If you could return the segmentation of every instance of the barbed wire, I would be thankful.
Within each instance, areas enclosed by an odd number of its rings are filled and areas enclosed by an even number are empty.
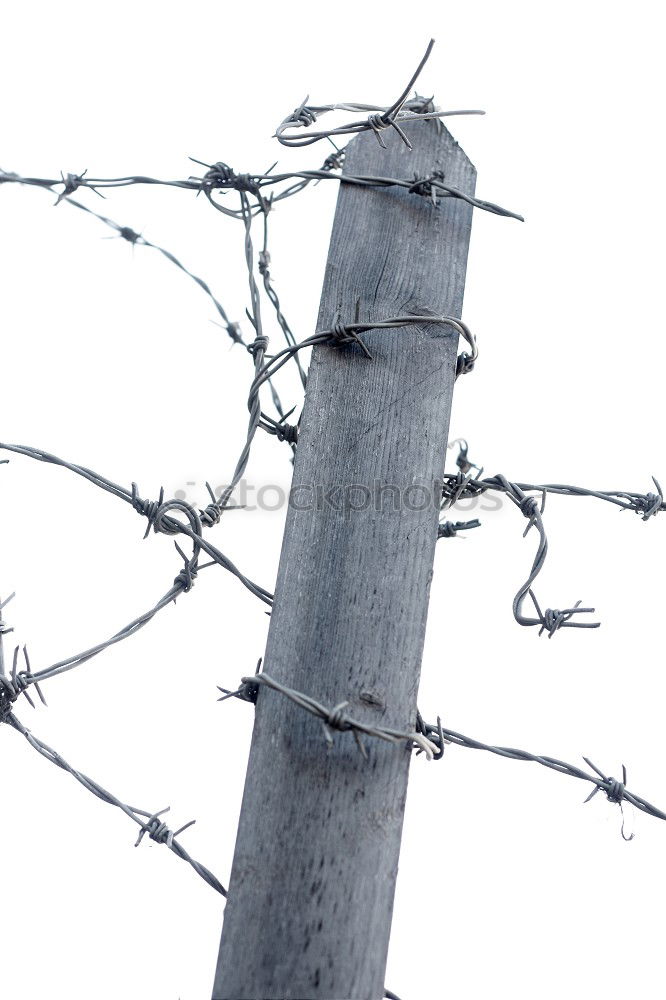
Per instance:
[[[89,178],[86,172],[61,174],[60,179],[31,177],[0,170],[0,185],[18,184],[40,188],[99,220],[130,245],[150,247],[192,280],[207,295],[232,342],[245,347],[254,369],[247,400],[249,416],[245,438],[226,486],[216,495],[207,482],[210,501],[203,509],[178,499],[166,499],[162,488],[156,501],[142,498],[135,482],[128,489],[82,465],[71,463],[35,447],[0,443],[1,450],[66,469],[131,506],[147,523],[146,532],[186,537],[193,547],[188,557],[174,540],[182,565],[171,586],[155,605],[103,642],[37,671],[33,670],[27,650],[15,647],[10,671],[5,662],[2,639],[14,630],[3,621],[2,612],[14,595],[0,602],[0,719],[23,736],[36,752],[69,774],[97,798],[123,811],[139,828],[137,847],[145,836],[168,847],[223,896],[227,891],[209,870],[193,859],[176,838],[193,824],[189,823],[172,832],[161,818],[167,810],[151,813],[129,806],[71,765],[57,752],[33,735],[15,715],[15,705],[22,694],[34,708],[30,687],[46,705],[40,684],[82,664],[134,634],[181,594],[190,592],[200,571],[216,564],[234,575],[247,590],[270,608],[273,594],[248,577],[203,534],[235,508],[230,500],[246,471],[259,428],[296,451],[300,421],[287,423],[297,407],[285,410],[273,380],[290,361],[295,366],[302,389],[308,380],[300,353],[319,345],[347,350],[372,363],[372,355],[362,334],[411,326],[446,325],[470,347],[457,357],[455,377],[472,371],[478,356],[477,340],[462,319],[448,316],[410,314],[363,322],[340,316],[328,317],[329,327],[299,341],[286,317],[272,278],[268,217],[277,204],[325,180],[372,190],[399,189],[431,203],[435,210],[443,198],[455,198],[488,213],[523,221],[521,216],[494,203],[474,197],[449,184],[443,172],[435,167],[421,176],[390,177],[341,173],[346,153],[333,139],[371,130],[383,147],[382,131],[393,129],[410,149],[411,143],[402,126],[415,121],[431,122],[439,130],[446,115],[482,114],[476,111],[448,112],[436,108],[434,98],[408,97],[432,50],[432,42],[399,99],[386,107],[357,103],[308,106],[307,99],[277,126],[276,137],[283,145],[300,147],[325,139],[334,147],[319,170],[275,172],[276,163],[262,174],[238,173],[224,162],[193,161],[206,169],[202,176],[168,180],[138,174],[112,178]],[[104,191],[137,185],[168,187],[203,195],[219,213],[241,221],[249,298],[246,314],[254,338],[246,340],[206,281],[187,268],[175,254],[72,197],[81,188],[104,198]],[[431,759],[442,759],[447,744],[480,749],[511,759],[531,761],[594,785],[588,800],[601,790],[613,804],[629,802],[647,814],[666,820],[666,814],[627,789],[624,766],[622,782],[607,776],[584,757],[593,774],[559,760],[509,748],[487,745],[436,724],[426,723],[418,711],[413,731],[367,724],[350,716],[346,700],[330,708],[306,694],[284,685],[258,669],[256,675],[243,677],[237,690],[220,689],[224,696],[256,703],[262,687],[270,689],[319,721],[329,747],[335,733],[351,732],[363,757],[368,756],[364,738],[408,746]],[[441,507],[443,512],[460,500],[478,497],[490,489],[505,494],[527,519],[526,535],[533,527],[540,538],[529,576],[514,598],[513,613],[520,625],[537,626],[550,637],[563,627],[596,628],[599,623],[575,621],[575,616],[594,611],[577,604],[562,611],[540,608],[532,588],[547,556],[547,542],[542,516],[547,493],[596,497],[639,514],[646,522],[666,507],[660,484],[654,480],[657,493],[602,492],[558,484],[538,486],[510,481],[501,475],[483,478],[483,470],[469,460],[467,442],[463,442],[456,462],[458,473],[443,477]],[[271,354],[262,311],[262,287],[286,346]],[[318,117],[337,110],[361,114],[362,119],[328,130],[311,130]],[[437,528],[437,538],[451,538],[480,524],[474,521],[442,521]],[[276,415],[264,411],[259,394],[266,384]],[[264,230],[256,253],[252,225],[259,216]],[[537,616],[524,614],[523,606],[527,596],[533,601]],[[232,193],[238,197],[237,205],[220,200]],[[386,1000],[399,999],[387,988]],[[200,564],[202,554],[211,561]]]
[[[258,669],[254,675],[241,678],[241,687],[235,691],[219,688],[223,692],[223,696],[219,701],[235,698],[256,703],[260,687],[265,686],[275,691],[320,720],[327,745],[331,747],[333,743],[332,731],[345,732],[352,732],[359,750],[364,758],[367,758],[367,752],[361,736],[367,736],[395,744],[406,742],[410,746],[414,745],[424,752],[428,760],[432,760],[438,752],[438,748],[420,731],[402,731],[394,728],[372,725],[352,718],[345,710],[349,703],[346,699],[329,709],[311,696],[290,688]]]
[[[164,500],[163,489],[157,501],[148,501],[141,498],[135,483],[130,491],[88,468],[68,462],[40,449],[0,442],[0,448],[42,462],[62,467],[80,476],[94,485],[128,503],[148,521],[145,538],[152,527],[154,532],[172,535],[180,533],[189,538],[193,546],[193,555],[189,559],[175,542],[176,548],[183,561],[183,566],[169,589],[155,605],[107,639],[92,647],[30,674],[22,672],[18,675],[19,683],[26,686],[51,678],[81,665],[117,643],[133,635],[151,621],[156,615],[180,595],[191,590],[200,571],[214,564],[220,565],[238,579],[244,587],[266,604],[271,605],[273,594],[251,580],[222,552],[203,536],[203,529],[217,524],[222,513],[236,508],[214,500],[203,510],[197,510],[185,501],[178,499]],[[201,565],[198,560],[202,551],[211,558],[211,562]],[[187,524],[171,514],[178,512],[185,515]]]
[[[444,727],[438,715],[436,724],[426,723],[418,709],[414,731],[405,731],[369,724],[353,719],[345,710],[350,702],[346,699],[329,709],[309,695],[286,686],[261,670],[261,659],[254,675],[242,676],[240,686],[234,690],[218,687],[224,694],[218,701],[237,699],[256,705],[263,686],[275,691],[320,721],[328,747],[333,743],[332,730],[343,732],[351,731],[364,758],[368,757],[367,750],[360,737],[375,738],[396,744],[405,743],[418,754],[425,753],[428,760],[443,760],[446,746],[453,744],[466,748],[484,750],[509,759],[535,762],[560,773],[592,783],[595,787],[585,801],[589,802],[598,791],[604,791],[609,801],[621,805],[625,800],[652,817],[666,820],[666,813],[626,788],[626,767],[622,767],[623,778],[621,782],[606,775],[587,758],[582,758],[595,773],[587,772],[576,766],[548,756],[538,755],[517,749],[486,744]],[[623,812],[622,837],[630,841],[635,836],[625,837]]]
[[[576,766],[548,756],[534,754],[513,748],[489,745],[442,726],[440,717],[435,724],[425,723],[419,712],[417,718],[417,729],[431,742],[437,745],[440,752],[434,759],[439,759],[443,756],[446,745],[451,744],[466,748],[483,750],[508,759],[533,762],[571,777],[591,783],[595,786],[584,802],[588,803],[598,791],[603,791],[610,802],[621,805],[625,800],[641,811],[658,819],[666,820],[666,813],[649,802],[626,788],[626,767],[622,766],[623,782],[606,775],[586,757],[582,758],[594,773],[589,773]],[[624,840],[632,840],[634,835],[626,837],[624,830],[624,812],[621,831]]]
[[[75,778],[78,782],[100,800],[118,808],[140,826],[140,832],[135,846],[139,845],[145,835],[158,844],[165,844],[175,855],[188,863],[200,877],[219,893],[226,897],[226,890],[215,876],[203,865],[194,859],[176,839],[182,833],[197,821],[192,820],[175,831],[171,830],[160,818],[169,808],[152,813],[127,805],[95,781],[73,767],[56,751],[34,735],[15,715],[13,709],[18,698],[22,693],[35,708],[23,680],[25,674],[17,674],[18,646],[14,650],[13,668],[11,676],[6,673],[2,638],[14,630],[2,621],[2,611],[15,595],[13,595],[0,602],[0,724],[5,723],[25,737],[30,746],[46,759]],[[32,679],[43,703],[46,704],[37,681]],[[27,653],[24,647],[28,676],[32,677]]]
[[[482,479],[483,469],[468,460],[468,442],[462,441],[456,463],[460,471],[455,474],[445,475],[442,486],[442,510],[447,510],[461,500],[477,498],[488,491],[499,492],[506,496],[528,520],[523,537],[534,527],[539,537],[537,551],[527,578],[514,597],[512,609],[515,620],[522,626],[539,626],[539,635],[547,632],[549,639],[562,628],[599,628],[600,622],[573,621],[574,615],[594,613],[594,608],[580,606],[582,602],[578,601],[571,607],[560,610],[547,607],[542,611],[533,589],[534,582],[544,566],[548,549],[548,543],[542,517],[548,492],[564,496],[592,497],[612,503],[624,510],[632,510],[646,521],[666,508],[660,483],[653,477],[657,493],[642,494],[623,491],[599,491],[560,484],[548,484],[540,485],[511,482],[500,474]],[[528,596],[532,602],[537,616],[525,614],[523,610],[524,601]],[[479,477],[472,476],[472,470],[478,470]],[[531,493],[540,494],[541,503]],[[440,522],[439,532],[447,530]]]
[[[99,195],[103,189],[121,188],[137,185],[169,187],[191,191],[198,195],[203,192],[210,203],[220,212],[232,218],[244,219],[243,205],[233,209],[213,197],[215,192],[229,193],[234,191],[248,196],[251,215],[267,214],[280,202],[302,191],[311,184],[327,180],[357,187],[379,189],[397,187],[438,204],[437,198],[452,198],[461,200],[480,210],[524,222],[523,216],[493,202],[475,197],[446,182],[444,174],[435,168],[423,176],[413,175],[408,178],[396,178],[379,175],[357,175],[338,172],[344,150],[336,150],[320,169],[273,173],[274,166],[264,173],[240,174],[222,160],[211,164],[194,158],[195,163],[207,169],[203,176],[176,180],[153,178],[140,174],[114,178],[90,178],[79,174],[79,187],[90,189]],[[0,185],[13,183],[43,188],[53,193],[64,182],[56,178],[42,178],[26,176],[0,169]],[[269,196],[263,195],[264,190],[282,184],[287,185],[280,191],[271,191]],[[70,201],[69,193],[64,189],[58,196]]]
[[[417,68],[397,100],[387,107],[354,102],[322,105],[307,105],[308,97],[276,128],[275,137],[284,145],[292,147],[303,147],[325,139],[347,135],[355,135],[365,131],[373,131],[381,148],[386,148],[381,132],[393,128],[407,148],[412,149],[412,144],[399,124],[414,121],[439,120],[443,117],[466,115],[483,115],[484,111],[443,111],[435,108],[431,98],[428,103],[418,96],[410,103],[408,96],[431,54],[435,39],[431,39]],[[317,121],[318,117],[332,111],[371,112],[364,119],[331,129],[311,132],[305,137],[292,130],[308,129]]]
[[[482,524],[478,519],[474,519],[464,522],[459,522],[446,521],[438,523],[438,538],[445,538],[458,537],[459,532],[478,527]]]

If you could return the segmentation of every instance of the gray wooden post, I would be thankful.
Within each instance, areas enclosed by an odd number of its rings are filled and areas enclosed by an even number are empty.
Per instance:
[[[425,324],[363,335],[374,360],[366,359],[358,347],[317,347],[311,362],[299,443],[264,666],[267,674],[331,707],[347,700],[351,716],[401,729],[413,729],[438,519],[433,484],[443,474],[458,341],[448,327]],[[265,686],[260,691],[212,1000],[379,1000],[382,995],[411,753],[407,746],[366,740],[369,760],[363,758],[351,733],[336,733],[328,751],[320,722]],[[316,329],[329,329],[339,313],[342,322],[380,320],[409,313],[461,316],[472,209],[460,200],[444,199],[436,209],[428,198],[396,189],[370,190],[341,184]],[[429,121],[406,127],[414,148],[410,153],[391,129],[382,133],[389,149],[382,150],[371,132],[352,139],[344,172],[404,178],[443,169],[447,182],[473,194],[476,170],[446,130]]]

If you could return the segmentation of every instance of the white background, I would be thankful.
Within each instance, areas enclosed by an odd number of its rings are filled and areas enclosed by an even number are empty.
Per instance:
[[[433,34],[439,41],[418,88],[448,107],[484,107],[488,117],[453,120],[453,131],[479,169],[478,194],[524,213],[527,223],[475,214],[464,315],[480,340],[481,361],[457,389],[450,436],[467,436],[472,458],[510,478],[644,491],[666,470],[663,442],[663,62],[660,7],[651,3],[356,5],[343,0],[320,10],[309,4],[124,4],[71,8],[35,3],[4,13],[1,43],[0,165],[40,177],[88,168],[91,175],[188,176],[188,156],[229,162],[239,171],[319,165],[327,149],[285,150],[270,138],[276,124],[309,92],[314,103],[343,100],[391,103]],[[443,764],[414,761],[386,984],[401,997],[530,998],[659,996],[662,977],[665,824],[639,813],[633,843],[621,841],[619,809],[600,795],[583,808],[588,786],[535,766],[451,747]],[[197,287],[152,251],[107,238],[105,227],[38,189],[0,188],[1,439],[43,447],[156,497],[161,484],[200,503],[204,479],[225,482],[245,433],[249,358],[210,322],[215,313]],[[632,790],[665,807],[662,555],[666,519],[647,522],[595,501],[551,497],[545,510],[551,553],[537,591],[544,605],[595,604],[603,628],[562,631],[550,641],[512,621],[511,601],[532,560],[536,538],[520,539],[525,522],[513,508],[487,514],[466,541],[439,542],[420,697],[423,713],[476,738],[580,762],[582,752],[616,777],[625,761]],[[223,914],[222,900],[171,854],[147,841],[135,852],[133,824],[34,753],[6,726],[0,733],[0,922],[3,996],[12,998],[208,1000]],[[246,704],[216,704],[216,683],[232,686],[261,656],[268,622],[263,606],[222,570],[214,569],[140,634],[45,687],[49,710],[17,705],[19,717],[72,763],[133,805],[154,810],[171,803],[171,827],[198,818],[182,842],[224,881],[228,879],[253,711]],[[5,614],[39,668],[107,637],[161,597],[180,566],[169,537],[141,540],[145,525],[130,508],[65,472],[17,457],[1,469],[0,593],[18,592]],[[211,283],[233,319],[242,320],[246,299],[241,227],[182,190],[131,187],[87,202],[170,249]],[[273,213],[273,276],[297,337],[312,333],[336,195],[333,183],[312,188]],[[270,589],[276,574],[283,513],[231,514],[211,536],[247,573]],[[289,449],[263,435],[247,474],[253,483],[290,482]],[[298,399],[296,382],[284,377],[285,401]]]

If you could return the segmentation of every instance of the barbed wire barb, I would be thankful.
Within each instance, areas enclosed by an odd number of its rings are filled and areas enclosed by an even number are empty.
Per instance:
[[[186,850],[175,838],[186,829],[191,826],[194,821],[188,823],[173,833],[159,818],[167,809],[154,814],[129,806],[92,779],[72,767],[58,752],[36,737],[20,721],[12,712],[3,719],[0,715],[0,721],[4,721],[24,737],[33,749],[56,766],[70,774],[81,785],[102,801],[119,809],[141,828],[136,847],[146,833],[155,843],[163,844],[178,857],[187,862],[207,884],[226,897],[227,891],[219,881],[204,865],[192,858]]]
[[[274,135],[282,145],[293,147],[303,147],[324,139],[332,140],[332,136],[353,135],[372,130],[381,148],[386,148],[381,132],[390,128],[394,129],[407,148],[412,149],[412,145],[407,135],[400,126],[401,122],[440,120],[443,116],[482,115],[486,112],[477,110],[455,111],[442,111],[432,106],[432,110],[422,111],[424,99],[417,96],[410,102],[409,95],[431,54],[435,39],[431,39],[424,54],[406,86],[397,99],[388,107],[354,102],[323,105],[309,105],[307,95],[298,107],[279,124]],[[327,130],[310,131],[307,136],[298,135],[298,129],[309,129],[317,120],[319,116],[334,111],[366,112],[364,119]]]

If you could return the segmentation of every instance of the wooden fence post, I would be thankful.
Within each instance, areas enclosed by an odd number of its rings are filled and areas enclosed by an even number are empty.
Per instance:
[[[331,706],[347,700],[352,717],[405,730],[413,729],[438,519],[434,485],[443,474],[457,353],[457,335],[444,325],[422,324],[363,335],[374,360],[368,360],[357,346],[315,348],[311,364],[264,668],[274,678]],[[254,731],[212,1000],[379,1000],[382,994],[411,752],[407,746],[366,740],[369,760],[364,759],[350,733],[335,733],[333,748],[327,749],[320,722],[271,689],[259,690]],[[445,197],[436,208],[429,199],[399,188],[367,189],[342,183],[340,189],[319,312],[318,331],[336,322],[381,320],[405,314],[461,315],[472,208],[460,200]],[[402,178],[443,170],[447,182],[473,195],[476,170],[443,126],[421,122],[404,126],[414,146],[411,152],[392,129],[382,132],[388,148],[383,150],[372,133],[360,134],[348,146],[344,172]]]

